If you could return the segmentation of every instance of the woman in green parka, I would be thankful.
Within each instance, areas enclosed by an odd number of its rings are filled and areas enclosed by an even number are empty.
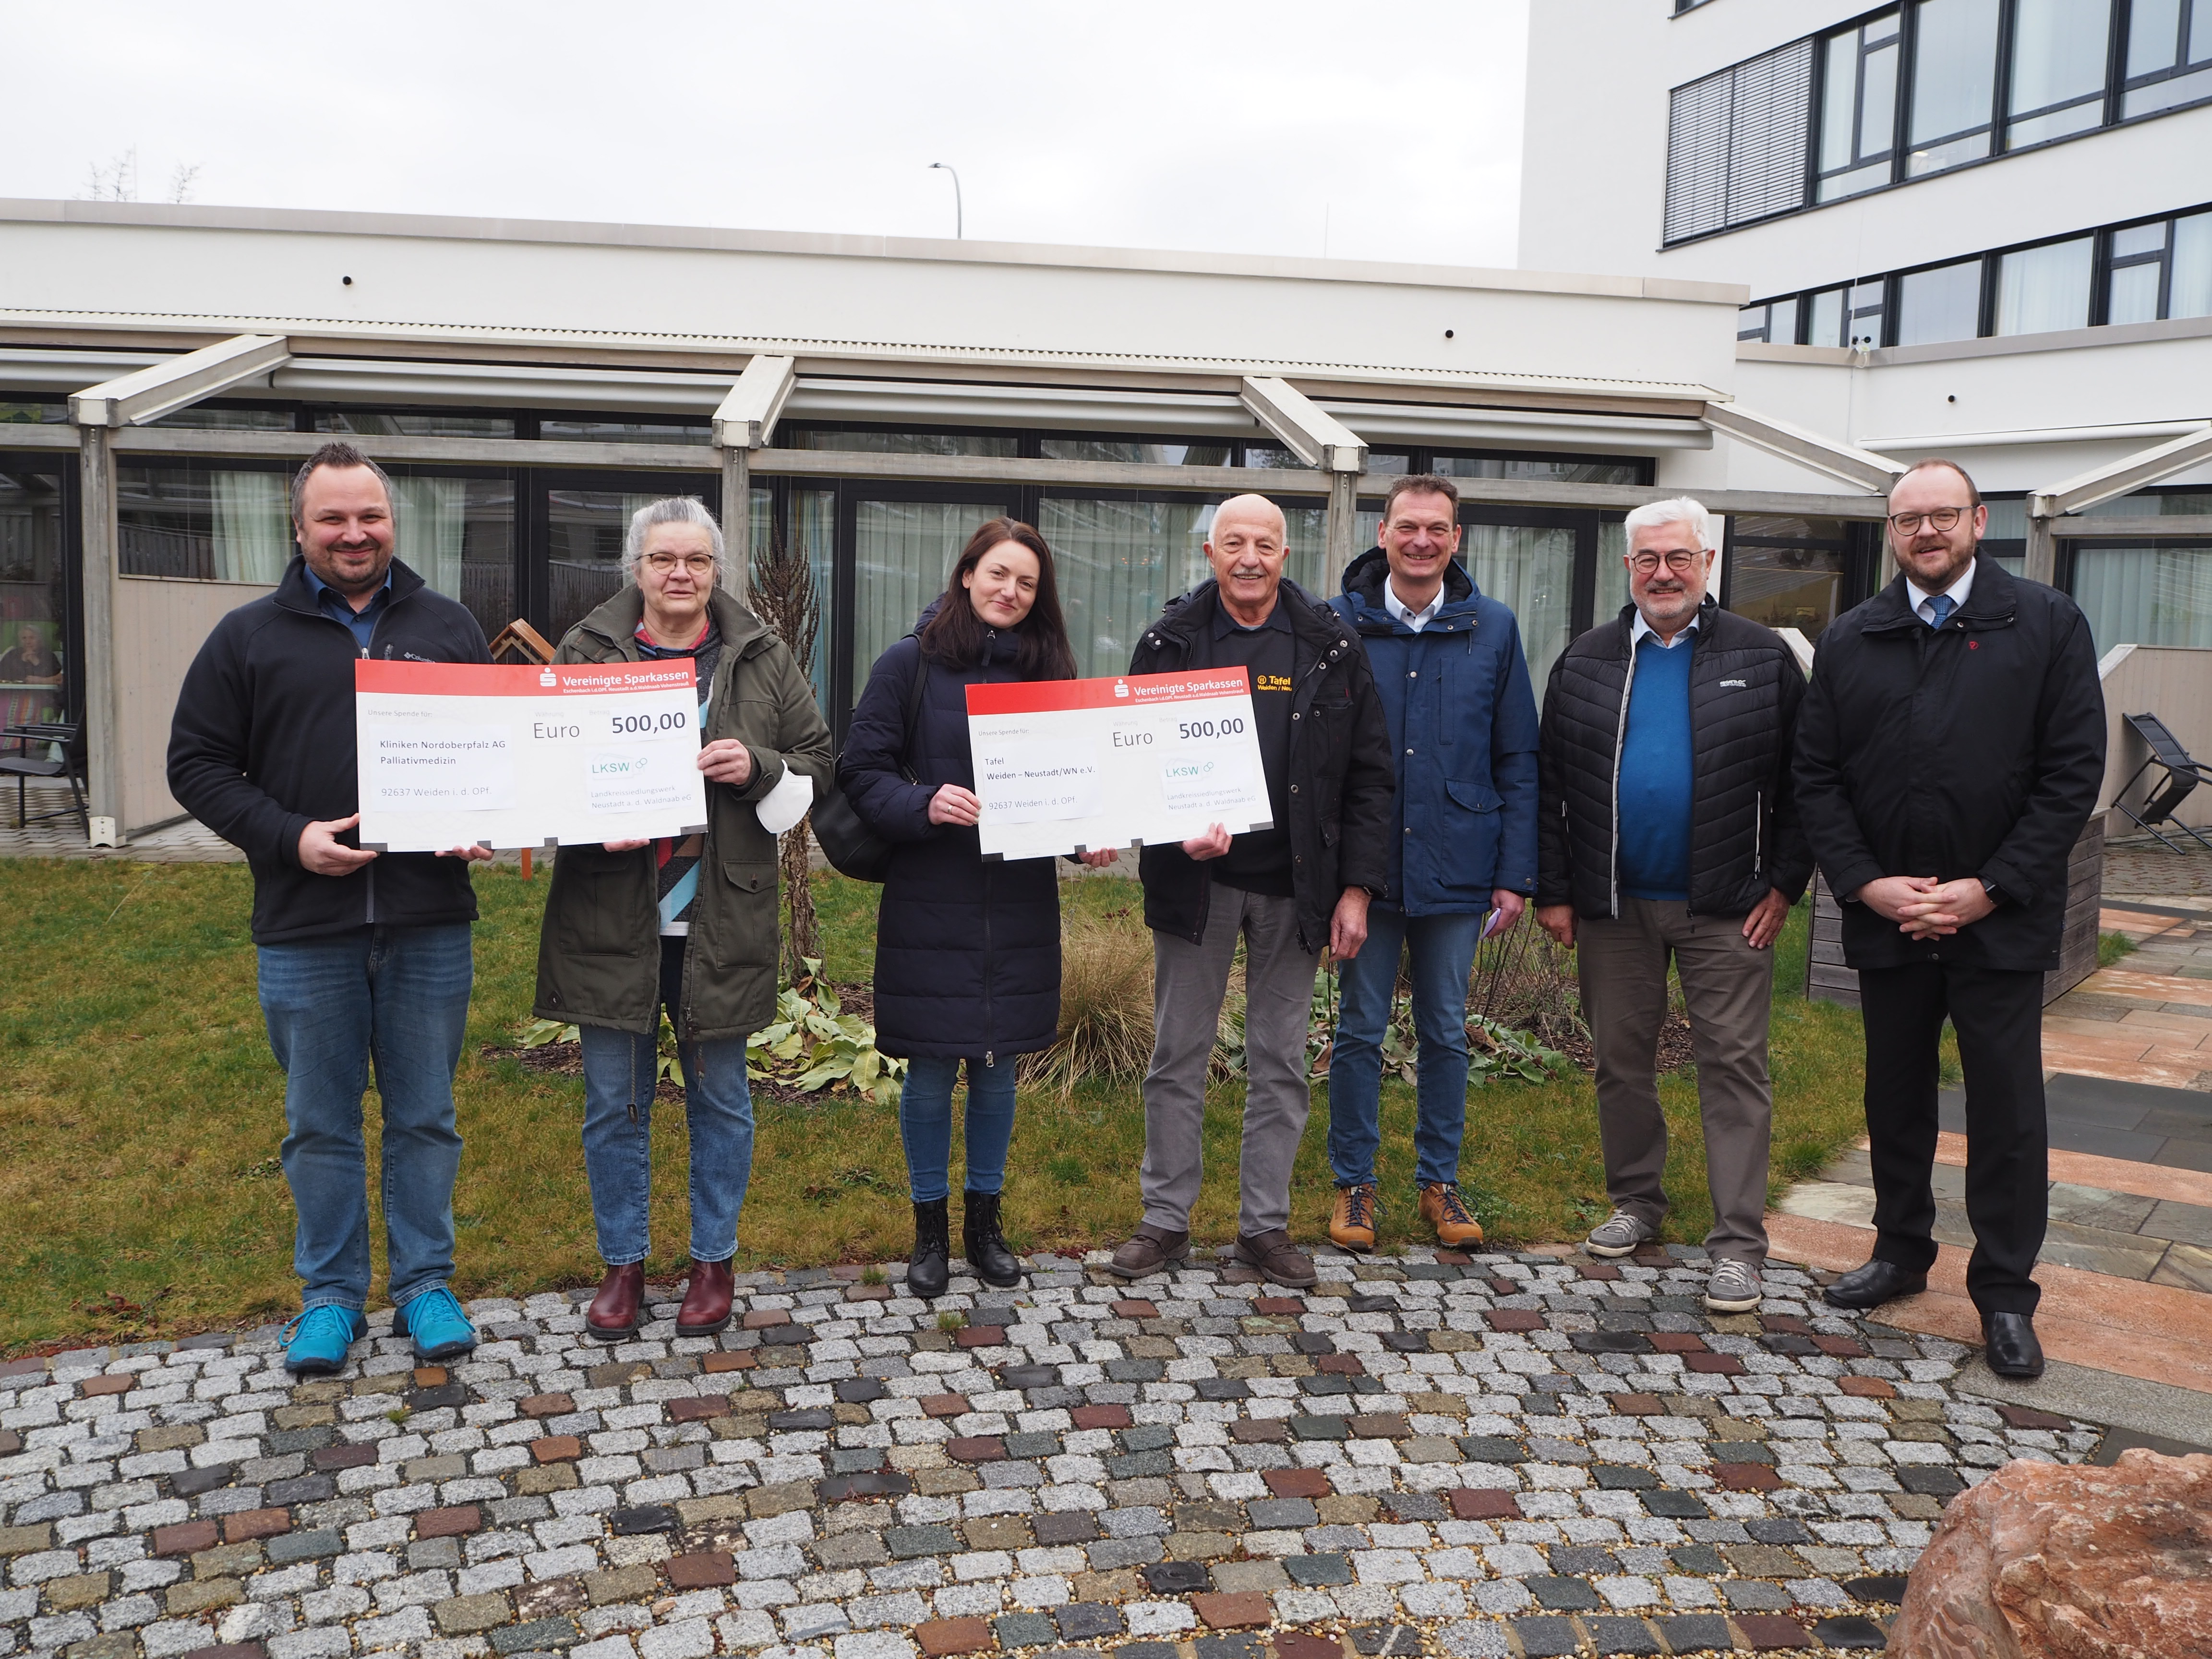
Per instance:
[[[650,1128],[660,1011],[665,1007],[678,1039],[690,1145],[690,1277],[676,1327],[683,1336],[717,1333],[730,1319],[737,1224],[750,1171],[753,1118],[745,1072],[745,1039],[774,1018],[780,940],[776,839],[756,810],[793,771],[805,775],[818,799],[832,774],[830,736],[809,684],[783,642],[719,585],[725,550],[719,526],[696,498],[657,501],[633,514],[623,549],[624,587],[564,636],[556,661],[582,664],[690,659],[696,665],[708,820],[704,836],[563,846],[556,858],[540,939],[536,1013],[580,1026],[586,1097],[582,1138],[599,1250],[609,1269],[586,1316],[589,1335],[611,1343],[629,1339],[641,1326],[644,1262],[649,1252]]]

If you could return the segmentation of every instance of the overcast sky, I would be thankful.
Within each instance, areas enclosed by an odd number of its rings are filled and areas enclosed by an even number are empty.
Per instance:
[[[138,200],[168,201],[179,168],[195,167],[188,199],[202,204],[671,223],[900,235],[951,235],[954,188],[932,161],[958,168],[970,238],[1498,265],[1514,262],[1526,0],[1407,0],[1386,9],[1295,0],[1012,0],[664,3],[659,0],[392,0],[346,9],[222,0],[9,5],[7,139],[0,147],[0,197],[79,198],[135,148]]]

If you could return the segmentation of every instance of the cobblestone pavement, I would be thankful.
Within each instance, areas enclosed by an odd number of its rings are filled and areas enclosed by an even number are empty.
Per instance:
[[[1829,1315],[1802,1273],[1773,1267],[1759,1316],[1706,1316],[1702,1252],[1675,1247],[1613,1267],[1541,1255],[1321,1259],[1322,1285],[1301,1295],[1212,1261],[1123,1287],[1089,1262],[1038,1257],[1022,1291],[994,1293],[963,1277],[933,1306],[850,1267],[741,1278],[740,1318],[720,1338],[678,1340],[668,1302],[635,1341],[609,1349],[585,1337],[581,1291],[470,1304],[483,1344],[452,1370],[416,1370],[382,1313],[341,1376],[297,1383],[283,1370],[276,1332],[75,1352],[0,1368],[0,1654],[158,1659],[218,1649],[225,1659],[331,1659],[383,1650],[432,1659],[567,1653],[570,1659],[880,1659],[1052,1650],[1128,1659],[1329,1659],[1875,1648],[1945,1498],[2012,1457],[2079,1462],[2097,1442],[2088,1426],[1968,1398],[1949,1386],[1965,1349]]]

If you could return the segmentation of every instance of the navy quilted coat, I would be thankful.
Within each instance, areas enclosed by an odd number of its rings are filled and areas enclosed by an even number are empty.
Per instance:
[[[956,670],[931,661],[910,755],[906,750],[905,714],[921,650],[911,635],[896,642],[878,659],[855,708],[838,766],[838,781],[860,817],[896,846],[879,906],[874,978],[876,1039],[883,1052],[898,1057],[1001,1057],[1045,1049],[1056,1038],[1060,971],[1058,875],[1054,859],[985,861],[973,827],[933,824],[927,819],[928,800],[944,783],[975,787],[964,694],[968,684],[1014,681],[1017,635],[991,635],[985,661]]]

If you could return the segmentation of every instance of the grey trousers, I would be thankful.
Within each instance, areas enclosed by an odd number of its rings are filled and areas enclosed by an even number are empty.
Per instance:
[[[1240,1163],[1240,1234],[1248,1237],[1288,1224],[1290,1176],[1310,1104],[1305,1045],[1319,957],[1298,944],[1294,899],[1253,894],[1217,883],[1212,887],[1207,927],[1200,945],[1155,931],[1155,1045],[1145,1086],[1146,1147],[1139,1177],[1146,1224],[1166,1232],[1186,1232],[1202,1179],[1204,1092],[1208,1064],[1238,936],[1245,939],[1247,1087]]]
[[[1691,915],[1685,903],[1621,897],[1620,918],[1576,918],[1578,972],[1584,1011],[1594,1040],[1600,1127],[1609,1200],[1655,1230],[1668,1211],[1662,1183],[1668,1142],[1655,1075],[1657,1045],[1667,1010],[1669,957],[1678,971],[1692,1026],[1713,1223],[1705,1243],[1713,1256],[1760,1266],[1768,1252],[1763,1218],[1767,1190],[1771,1105],[1766,1049],[1774,951],[1753,948],[1742,935],[1743,918]]]

